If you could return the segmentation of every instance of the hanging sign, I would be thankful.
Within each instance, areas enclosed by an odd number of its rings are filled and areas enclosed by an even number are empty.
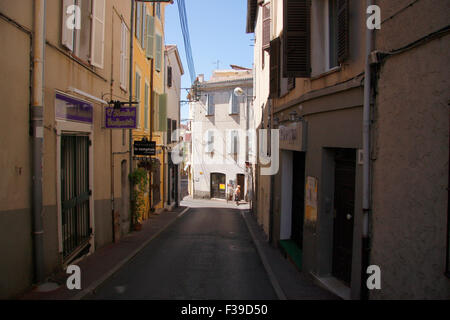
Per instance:
[[[140,141],[134,141],[134,148],[133,148],[135,157],[136,156],[152,156],[156,155],[156,142],[154,141],[142,140]]]
[[[136,107],[121,107],[120,109],[112,107],[106,107],[105,110],[105,127],[109,129],[135,129],[137,124],[136,117]]]

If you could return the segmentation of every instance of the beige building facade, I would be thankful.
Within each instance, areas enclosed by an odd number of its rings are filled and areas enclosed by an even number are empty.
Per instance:
[[[124,130],[105,129],[104,110],[110,100],[128,101],[128,70],[125,59],[130,37],[130,2],[97,0],[69,1],[47,0],[45,8],[45,47],[42,59],[44,65],[43,90],[43,147],[42,210],[43,230],[33,230],[32,207],[32,189],[33,169],[31,129],[30,125],[32,94],[35,83],[31,81],[34,71],[32,61],[32,36],[36,31],[33,22],[35,0],[17,2],[5,1],[0,4],[0,35],[3,46],[0,63],[2,69],[0,93],[9,110],[1,119],[2,137],[0,146],[4,151],[0,158],[2,178],[0,184],[2,195],[0,199],[1,256],[0,273],[0,298],[16,297],[31,287],[36,280],[34,276],[35,262],[33,258],[33,234],[37,231],[43,236],[43,265],[44,280],[74,261],[117,239],[129,231],[129,187],[128,183],[129,145]]]

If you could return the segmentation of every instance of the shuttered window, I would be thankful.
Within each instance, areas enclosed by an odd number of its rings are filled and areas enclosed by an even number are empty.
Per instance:
[[[280,38],[275,38],[277,39],[272,40],[270,44],[270,97],[275,98],[279,97],[280,89],[280,42]]]
[[[147,27],[146,48],[146,54],[147,58],[154,58],[155,35],[155,22],[154,17],[149,15],[147,18]]]
[[[171,126],[172,133],[177,130],[177,120],[172,120],[172,128]],[[173,142],[174,142],[178,141],[178,137],[176,135],[172,135],[171,133],[171,139],[168,141]]]
[[[63,46],[72,51],[74,47],[74,30],[70,26],[74,24],[76,25],[76,15],[74,11],[75,0],[63,0],[62,11],[63,9],[62,15],[63,19],[62,20],[62,37],[61,41]]]
[[[137,3],[136,10],[136,20],[135,31],[136,37],[139,43],[140,43],[142,35],[142,20],[143,8],[143,4],[141,3]]]
[[[208,130],[210,131],[207,131],[207,143],[205,148],[205,152],[208,153],[210,153],[214,151],[214,132],[212,130]]]
[[[271,28],[271,5],[272,4],[268,3],[262,7],[263,21],[263,26],[262,45],[263,49],[267,49],[270,48]]]
[[[93,0],[93,12],[92,25],[91,48],[91,64],[99,68],[103,68],[104,64],[104,53],[105,31],[105,0]]]
[[[159,131],[161,131],[163,132],[167,130],[167,94],[162,94],[160,95],[159,96]]]
[[[207,97],[207,111],[206,115],[209,116],[214,116],[215,114],[215,110],[214,95],[212,94],[208,94]]]
[[[138,104],[136,106],[136,117],[137,127],[139,128],[141,127],[140,120],[140,106],[141,88],[141,77],[139,73],[137,72],[136,71],[135,80],[135,97],[137,102],[138,100]]]
[[[122,21],[121,28],[121,46],[120,69],[120,85],[123,90],[127,90],[128,68],[129,70],[129,55],[128,51],[129,45],[128,38],[129,38],[128,34],[129,32],[127,27],[124,21]]]
[[[167,68],[167,84],[169,88],[172,87],[172,68],[173,67],[169,66]]]
[[[284,56],[283,63],[283,76],[299,78],[304,77],[310,77],[311,72],[310,51],[310,42],[311,4],[311,0],[285,0],[284,3],[284,30],[283,30],[286,41],[283,41],[284,48],[283,52]]]
[[[148,129],[149,127],[149,86],[146,82],[145,85],[145,90],[144,97],[145,95],[144,102],[144,125],[145,129]]]
[[[153,102],[152,109],[153,128],[153,132],[155,132],[159,131],[159,95],[155,92],[153,92]]]
[[[240,110],[240,105],[238,97],[233,93],[235,92],[231,92],[229,103],[229,114],[235,115],[233,114],[239,114]]]
[[[167,143],[170,144],[171,142],[171,134],[173,129],[172,126],[172,120],[169,118],[167,118]]]
[[[337,10],[338,32],[337,38],[338,49],[337,47],[338,62],[341,63],[348,58],[349,52],[349,0],[337,0]]]
[[[235,130],[230,130],[229,133],[229,153],[233,155],[235,155],[238,153],[239,147],[239,131]]]
[[[161,35],[157,34],[156,33],[155,39],[156,43],[155,64],[155,68],[157,71],[161,71],[162,57],[162,39]]]

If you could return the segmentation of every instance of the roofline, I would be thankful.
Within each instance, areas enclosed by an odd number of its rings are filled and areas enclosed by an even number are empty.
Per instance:
[[[180,67],[181,75],[184,75],[184,70],[179,53],[177,45],[166,45],[165,52],[168,53],[171,51],[175,51],[176,58],[179,66]],[[170,48],[166,48],[169,46],[170,46]]]

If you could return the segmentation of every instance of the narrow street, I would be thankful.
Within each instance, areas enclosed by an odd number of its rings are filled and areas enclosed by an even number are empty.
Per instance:
[[[238,299],[277,299],[257,252],[240,210],[225,208],[191,208],[188,212],[152,241],[140,253],[100,287],[88,299]]]

